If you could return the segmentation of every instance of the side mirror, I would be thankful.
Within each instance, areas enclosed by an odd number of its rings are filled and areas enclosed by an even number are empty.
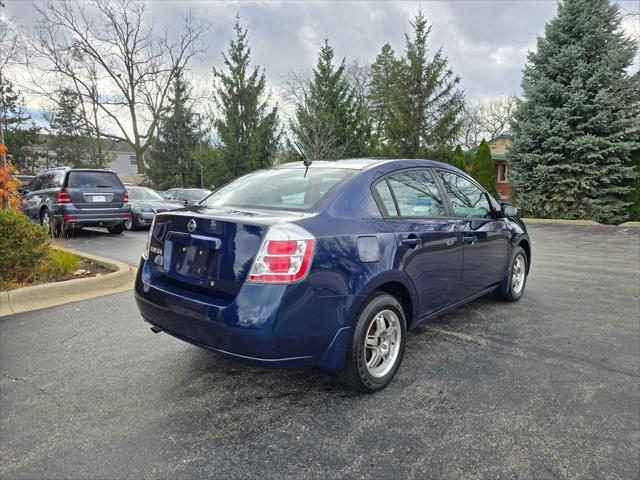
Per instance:
[[[521,217],[522,213],[522,209],[511,204],[502,202],[501,204],[501,208],[502,214],[504,217]]]

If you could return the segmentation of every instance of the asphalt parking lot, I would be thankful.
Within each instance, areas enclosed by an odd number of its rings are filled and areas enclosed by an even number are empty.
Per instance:
[[[181,342],[163,334],[152,334],[139,317],[130,292],[0,319],[0,478],[469,478],[584,478],[621,479],[638,478],[640,459],[640,230],[634,229],[532,225],[534,261],[526,292],[520,303],[506,304],[487,296],[420,327],[410,335],[404,360],[397,376],[388,388],[374,395],[356,394],[318,370],[261,370]],[[126,233],[119,237],[87,233],[68,246],[88,250],[100,242],[137,263],[134,242],[144,243],[144,232]],[[114,255],[106,246],[101,255]]]

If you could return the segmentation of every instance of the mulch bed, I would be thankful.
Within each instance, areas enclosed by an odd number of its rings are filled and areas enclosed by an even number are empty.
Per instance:
[[[37,279],[32,282],[17,282],[10,285],[8,290],[48,283],[52,283],[70,280],[74,279],[92,277],[105,275],[113,272],[113,270],[102,265],[87,259],[81,259],[72,272],[64,276],[54,279]]]

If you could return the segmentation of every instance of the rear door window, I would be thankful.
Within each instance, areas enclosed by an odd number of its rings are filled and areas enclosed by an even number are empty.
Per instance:
[[[74,188],[101,188],[122,189],[123,187],[115,173],[94,171],[69,171],[67,182],[67,187]]]
[[[390,188],[396,200],[400,216],[407,217],[443,217],[447,216],[446,210],[434,179],[430,171],[425,169],[416,169],[393,175],[387,179]]]
[[[388,184],[386,180],[382,180],[376,184],[375,189],[383,208],[383,214],[390,216],[398,216],[394,201]]]
[[[439,169],[438,173],[443,183],[453,208],[455,216],[465,218],[491,218],[491,209],[489,201],[484,191],[467,179],[457,174]]]

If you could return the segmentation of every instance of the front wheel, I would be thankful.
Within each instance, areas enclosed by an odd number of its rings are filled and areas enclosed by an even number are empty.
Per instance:
[[[381,292],[371,298],[361,311],[354,323],[351,343],[348,350],[345,368],[337,372],[340,380],[344,383],[362,392],[371,393],[386,387],[395,375],[400,365],[404,352],[406,341],[406,320],[402,307],[396,298],[388,294]]]
[[[528,267],[527,257],[524,251],[521,247],[517,247],[513,255],[511,264],[509,274],[497,291],[497,294],[501,299],[512,302],[518,301],[523,295],[526,283]]]

